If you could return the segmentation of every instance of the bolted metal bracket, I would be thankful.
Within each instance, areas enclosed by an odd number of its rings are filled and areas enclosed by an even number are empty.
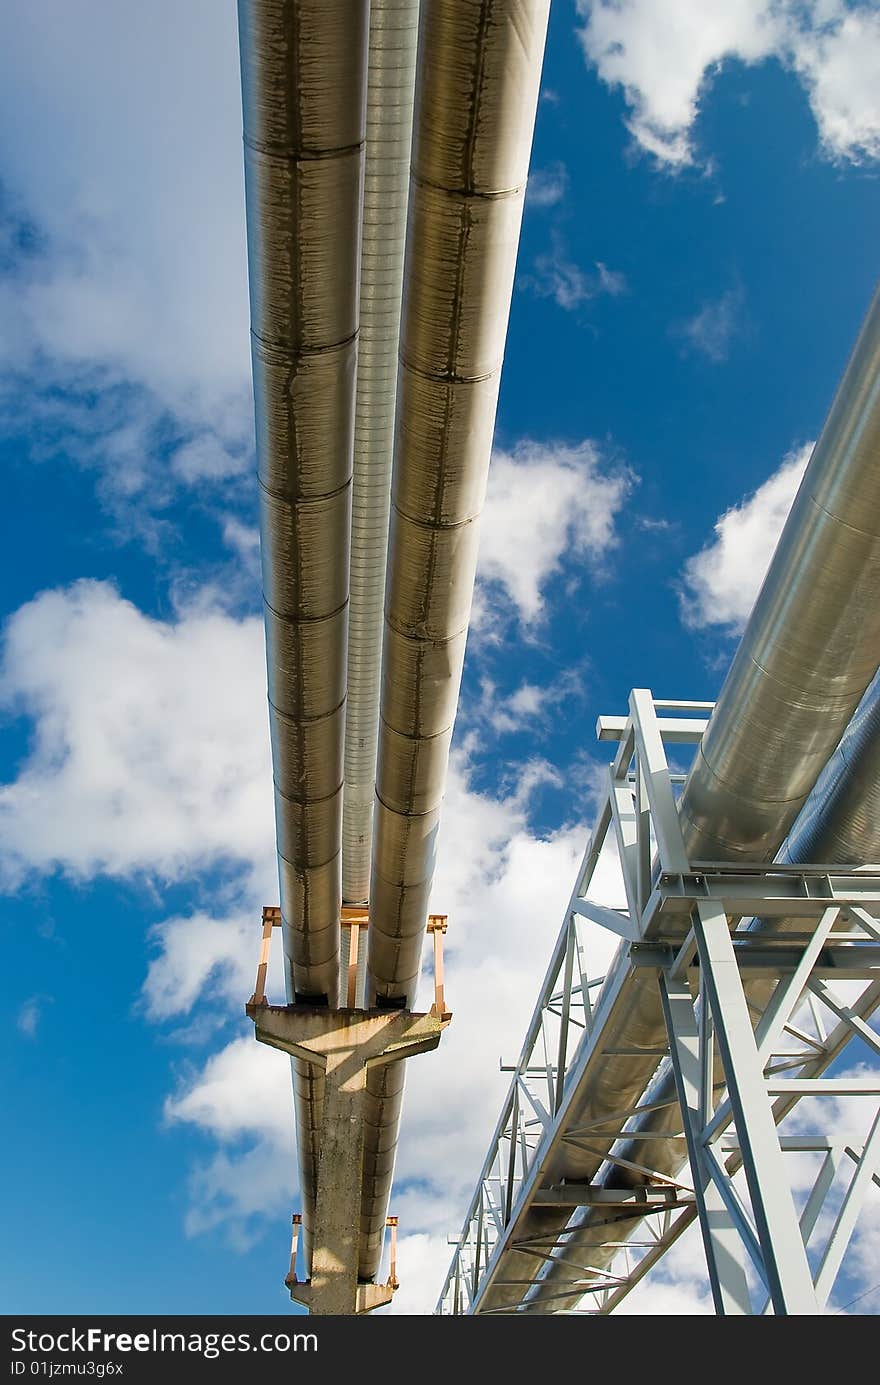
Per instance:
[[[359,905],[342,907],[340,925],[349,930],[349,954],[346,980],[344,1009],[356,1010],[358,961],[360,946],[360,932],[367,929],[369,920],[368,907]],[[246,1006],[247,1015],[253,1019],[257,1011],[268,1004],[266,996],[266,984],[273,929],[282,925],[281,909],[277,906],[264,906],[262,913],[262,935],[255,989]],[[447,930],[448,915],[432,914],[429,918],[426,931],[433,939],[434,985],[434,1001],[430,1013],[441,1020],[444,1028],[452,1020],[452,1012],[445,1006],[443,938]]]
[[[356,1288],[356,1314],[361,1315],[391,1302],[394,1293],[400,1287],[396,1272],[398,1217],[389,1215],[386,1219],[386,1225],[390,1230],[390,1259],[389,1276],[384,1284],[360,1281]],[[292,1214],[293,1231],[289,1272],[284,1281],[292,1300],[313,1308],[312,1279],[299,1280],[295,1270],[299,1234],[302,1218],[301,1214]]]
[[[357,1007],[357,984],[361,929],[367,930],[369,919],[368,908],[364,906],[343,906],[341,916],[341,927],[349,929],[349,943],[348,966],[346,980],[346,1005],[350,1010]]]
[[[435,993],[431,1014],[440,1019],[445,1027],[451,1020],[453,1013],[446,1008],[444,988],[443,938],[447,930],[447,915],[431,914],[428,919],[427,932],[433,939],[433,949]]]
[[[265,1004],[266,1000],[265,992],[272,934],[273,928],[281,925],[282,920],[280,907],[275,906],[264,906],[262,913],[262,938],[254,993],[251,997],[246,1008],[249,1015],[251,1008]]]

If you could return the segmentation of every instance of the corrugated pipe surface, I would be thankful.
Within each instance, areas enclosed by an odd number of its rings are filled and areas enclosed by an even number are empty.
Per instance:
[[[449,750],[458,697],[477,558],[478,522],[485,492],[550,0],[422,0],[396,417],[371,880],[366,1003],[412,1003],[417,986]],[[361,1235],[361,1275],[370,1278],[377,1267],[393,1171],[405,1068],[397,1063],[370,1076]]]
[[[875,295],[761,590],[683,793],[681,809],[686,848],[692,860],[772,859],[845,729],[880,660],[880,407],[880,295]],[[607,1055],[600,1063],[575,1117],[581,1125],[637,1104],[654,1074],[651,1059]],[[637,973],[625,1008],[614,1015],[614,1045],[654,1049],[666,1039],[656,980],[643,971]],[[842,794],[821,840],[851,860],[875,852],[875,832],[859,814],[855,795],[864,793],[863,784]],[[567,1151],[552,1169],[553,1180],[593,1180],[602,1160]],[[681,1165],[681,1141],[651,1142],[652,1167],[673,1172]],[[565,1226],[565,1215],[535,1208],[524,1223],[520,1235],[538,1234]],[[553,1265],[529,1297],[533,1303],[571,1280],[564,1265]],[[481,1309],[519,1302],[524,1290],[490,1287]],[[525,1278],[532,1273],[525,1257],[507,1256],[503,1278]],[[608,1259],[591,1231],[590,1263],[601,1267]],[[610,966],[606,986],[627,962],[624,948]],[[833,836],[850,820],[855,830],[851,840]],[[547,1311],[556,1311],[575,1300],[548,1300]],[[650,1128],[663,1129],[662,1117]]]
[[[351,485],[358,314],[359,236],[365,126],[368,0],[239,0],[253,363],[269,696],[280,885],[288,995],[337,1003],[339,979],[342,799]],[[308,1069],[293,1064],[303,1209],[308,1225],[313,1204],[320,1087]]]
[[[371,831],[374,801],[382,637],[401,300],[409,179],[419,0],[371,0],[365,168],[360,281],[360,312],[352,506],[351,586],[348,644],[348,680],[345,736],[342,881],[345,903],[365,903],[369,894]]]
[[[477,559],[478,521],[484,499],[550,0],[425,0],[422,7],[402,323],[384,637],[368,949],[368,1002],[411,1000],[417,984],[449,748],[456,711]]]
[[[680,813],[691,859],[772,858],[810,792],[875,671],[880,651],[880,290],[873,301],[781,537],[771,565],[684,790]]]

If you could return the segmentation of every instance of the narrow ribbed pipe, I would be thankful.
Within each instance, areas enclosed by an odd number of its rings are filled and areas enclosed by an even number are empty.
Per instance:
[[[348,641],[342,844],[342,890],[345,903],[366,903],[369,893],[371,839],[376,766],[383,617],[400,321],[418,25],[419,0],[371,0],[360,294],[360,314],[352,505],[351,586]]]

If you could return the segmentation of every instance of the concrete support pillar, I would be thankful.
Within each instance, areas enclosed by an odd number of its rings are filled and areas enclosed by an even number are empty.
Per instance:
[[[250,1003],[246,1009],[254,1021],[256,1039],[321,1068],[325,1080],[320,1157],[318,1167],[311,1280],[302,1284],[288,1277],[291,1296],[319,1315],[347,1315],[365,1312],[390,1301],[392,1286],[358,1283],[357,1272],[364,1137],[364,1097],[368,1070],[436,1048],[445,1024],[443,1016],[402,1011],[329,1010],[300,1006],[274,1006]]]
[[[359,1219],[351,1217],[351,1209],[360,1205],[364,1137],[362,1098],[366,1083],[366,1068],[357,1059],[357,1054],[344,1050],[327,1053],[324,1071],[324,1112],[315,1215],[315,1238],[312,1262],[312,1312],[322,1314],[355,1314],[357,1310],[357,1276],[350,1268],[357,1265]]]

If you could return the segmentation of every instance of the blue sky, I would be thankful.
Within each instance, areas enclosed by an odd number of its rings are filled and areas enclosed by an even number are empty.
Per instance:
[[[243,1015],[258,944],[259,906],[277,901],[257,565],[236,27],[232,1],[11,0],[0,67],[0,446],[6,490],[0,740],[0,917],[4,931],[2,1101],[15,1118],[1,1157],[7,1252],[0,1274],[5,1312],[280,1312],[294,1187],[292,1107],[283,1057],[255,1046]],[[737,0],[715,9],[695,0],[554,1],[501,394],[477,594],[433,906],[450,914],[448,990],[457,1018],[440,1051],[412,1068],[394,1209],[401,1215],[401,1311],[431,1307],[504,1089],[497,1058],[517,1051],[589,825],[601,752],[593,740],[596,715],[621,711],[634,684],[666,697],[711,698],[717,691],[877,278],[880,21],[875,7],[837,0]],[[654,1304],[699,1312],[706,1298],[694,1261],[683,1256]],[[847,1286],[875,1283],[865,1257],[853,1262]]]

